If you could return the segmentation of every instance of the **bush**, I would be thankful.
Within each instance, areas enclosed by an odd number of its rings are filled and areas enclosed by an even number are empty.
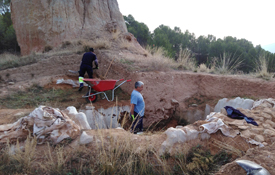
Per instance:
[[[48,52],[52,50],[54,48],[52,46],[48,45],[46,45],[44,49],[44,52]]]

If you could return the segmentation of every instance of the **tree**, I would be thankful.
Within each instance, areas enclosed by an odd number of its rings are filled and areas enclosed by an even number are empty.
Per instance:
[[[0,14],[4,14],[8,12],[10,12],[10,0],[0,0]]]
[[[10,9],[10,0],[0,0],[0,41],[0,53],[6,51],[19,52],[20,50],[20,49],[17,42],[15,31],[12,24]]]
[[[124,18],[127,28],[128,32],[132,33],[137,39],[137,40],[140,44],[141,45],[145,46],[150,42],[151,36],[149,29],[146,24],[142,23],[140,23],[134,19],[135,18],[131,15],[128,15],[128,17],[124,16]]]
[[[262,49],[260,45],[254,47],[252,43],[245,39],[238,39],[235,37],[227,36],[222,39],[216,39],[216,37],[212,35],[202,36],[196,38],[195,34],[190,32],[187,29],[183,34],[179,26],[172,29],[169,26],[161,25],[154,30],[151,35],[148,28],[144,23],[137,22],[132,15],[128,15],[128,17],[124,17],[129,32],[133,33],[141,45],[150,44],[148,45],[159,47],[163,47],[169,57],[177,60],[180,50],[186,48],[192,51],[196,58],[198,64],[205,63],[209,66],[214,58],[217,59],[221,59],[223,54],[227,53],[232,56],[233,61],[238,58],[244,62],[241,66],[237,69],[247,73],[253,71],[255,67],[255,61],[259,56],[259,55],[264,53],[269,59],[269,63],[268,68],[269,71],[275,71],[275,54],[270,53]]]

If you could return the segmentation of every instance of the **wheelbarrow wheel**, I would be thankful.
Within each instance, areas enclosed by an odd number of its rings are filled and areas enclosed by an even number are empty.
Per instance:
[[[89,103],[95,103],[97,100],[97,95],[92,95],[96,93],[95,91],[91,91],[89,95],[89,92],[87,92],[86,96],[89,96],[85,98],[88,104]]]

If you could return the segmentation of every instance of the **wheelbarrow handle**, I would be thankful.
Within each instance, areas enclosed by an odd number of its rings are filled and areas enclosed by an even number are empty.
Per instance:
[[[119,81],[123,81],[125,79],[119,79]]]
[[[128,80],[126,81],[129,82],[132,80],[130,79]]]

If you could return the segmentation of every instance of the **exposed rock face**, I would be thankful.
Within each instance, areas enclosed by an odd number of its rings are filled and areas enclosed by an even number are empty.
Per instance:
[[[11,3],[12,20],[16,33],[18,42],[20,46],[22,55],[27,55],[33,52],[40,52],[44,50],[46,46],[56,47],[62,43],[62,41],[66,41],[78,39],[93,39],[101,37],[108,37],[113,32],[122,32],[120,33],[128,32],[122,15],[119,10],[117,0],[68,0],[64,1],[60,0],[31,0],[27,1],[17,0],[12,0]]]

